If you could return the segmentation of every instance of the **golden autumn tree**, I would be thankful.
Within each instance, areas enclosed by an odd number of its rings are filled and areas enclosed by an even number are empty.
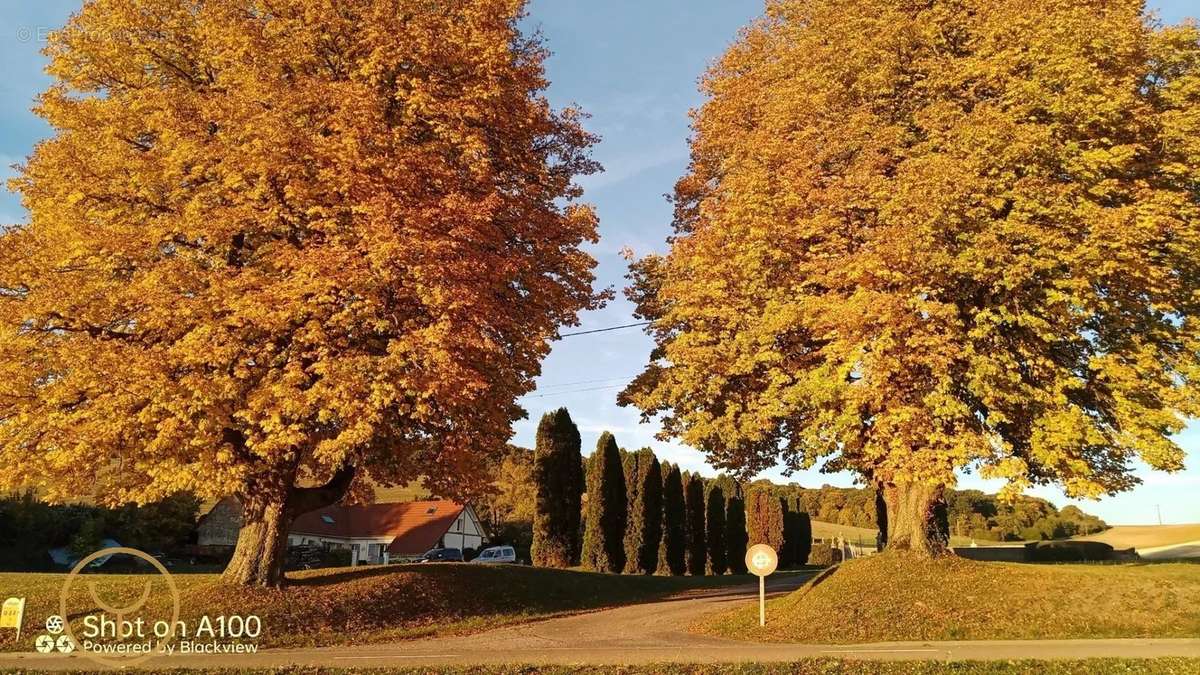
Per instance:
[[[236,494],[244,504],[244,526],[225,579],[242,584],[279,585],[288,526],[295,515],[335,502],[357,481],[404,482],[420,476],[436,494],[468,495],[486,486],[485,459],[505,450],[513,420],[525,415],[514,399],[530,390],[551,338],[601,299],[591,291],[593,261],[580,246],[596,239],[596,219],[573,179],[596,170],[578,112],[553,112],[544,97],[543,46],[518,30],[525,0],[452,0],[434,3],[405,0],[90,0],[47,45],[53,83],[35,109],[54,129],[12,182],[31,215],[0,238],[0,488],[37,484],[54,501],[87,495],[111,503],[151,501],[183,489],[208,497]]]
[[[885,490],[890,546],[936,555],[945,544],[930,533],[941,493],[963,470],[1005,480],[1008,496],[1035,484],[1059,484],[1073,497],[1095,497],[1131,488],[1133,461],[1169,471],[1181,469],[1184,454],[1171,438],[1198,409],[1200,293],[1200,32],[1195,25],[1161,28],[1137,0],[775,0],[703,79],[707,102],[694,115],[690,172],[677,183],[675,234],[669,253],[635,262],[629,291],[657,344],[648,368],[621,396],[649,416],[662,415],[664,433],[705,450],[714,464],[752,474],[781,461],[788,467],[851,471]]]

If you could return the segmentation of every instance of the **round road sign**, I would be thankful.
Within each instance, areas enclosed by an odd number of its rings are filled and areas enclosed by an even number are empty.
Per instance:
[[[762,577],[768,576],[776,570],[778,563],[778,558],[775,550],[768,545],[764,544],[757,544],[748,548],[745,558],[746,568],[753,574]]]

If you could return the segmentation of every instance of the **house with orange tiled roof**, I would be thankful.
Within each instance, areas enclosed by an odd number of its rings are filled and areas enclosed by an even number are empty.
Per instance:
[[[300,515],[289,530],[288,546],[312,545],[351,550],[354,559],[371,564],[392,560],[415,558],[434,548],[480,549],[489,538],[472,506],[445,500],[424,500],[418,501],[347,506],[335,505]],[[198,528],[198,543],[202,546],[234,546],[241,523],[241,507],[235,500],[228,499],[221,501],[201,519]]]

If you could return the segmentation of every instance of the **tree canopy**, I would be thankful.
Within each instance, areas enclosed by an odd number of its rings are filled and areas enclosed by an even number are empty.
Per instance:
[[[690,170],[675,187],[675,234],[668,254],[635,261],[628,293],[657,343],[649,367],[621,396],[649,416],[662,415],[664,434],[704,450],[714,465],[751,475],[781,460],[788,467],[854,471],[886,490],[891,546],[929,551],[938,547],[924,533],[944,489],[962,469],[1005,480],[1004,496],[1016,495],[1031,485],[1057,483],[1072,497],[1096,497],[1132,488],[1134,460],[1168,472],[1180,469],[1185,455],[1172,437],[1199,411],[1200,333],[1200,28],[1156,26],[1139,0],[969,0],[923,3],[900,0],[771,0],[765,17],[748,28],[702,81],[707,101],[694,115]]]
[[[463,495],[485,489],[484,459],[505,449],[513,421],[525,415],[515,400],[530,389],[557,330],[600,301],[591,289],[594,261],[580,246],[596,240],[596,217],[573,179],[596,170],[577,110],[553,111],[544,97],[543,46],[518,28],[526,0],[414,1],[92,0],[50,37],[46,51],[52,83],[35,110],[53,129],[12,181],[31,217],[0,234],[0,489],[35,484],[54,501],[88,494],[112,504],[153,501],[184,489],[209,498],[233,493],[242,497],[255,551],[278,551],[291,516],[341,497],[354,478],[396,484],[420,475],[438,494]],[[242,582],[280,583],[278,554],[241,568]]]

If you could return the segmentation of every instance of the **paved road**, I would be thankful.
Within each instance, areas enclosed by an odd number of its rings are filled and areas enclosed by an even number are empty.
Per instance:
[[[686,628],[704,615],[755,599],[757,585],[697,592],[687,597],[612,609],[503,628],[471,636],[438,638],[383,645],[264,651],[257,654],[158,657],[142,664],[146,668],[199,666],[210,667],[274,667],[290,665],[318,665],[348,667],[375,667],[493,664],[635,664],[670,662],[785,662],[807,657],[833,657],[875,659],[986,659],[1192,656],[1200,658],[1200,640],[1089,640],[884,643],[834,646],[793,644],[761,645],[692,634]],[[77,655],[0,655],[0,667],[39,669],[90,668],[92,663]],[[775,577],[768,589],[773,595],[791,591],[806,579],[801,575]]]
[[[1187,542],[1177,543],[1172,545],[1137,549],[1140,556],[1145,559],[1152,560],[1171,560],[1176,559],[1200,557],[1200,540]]]

